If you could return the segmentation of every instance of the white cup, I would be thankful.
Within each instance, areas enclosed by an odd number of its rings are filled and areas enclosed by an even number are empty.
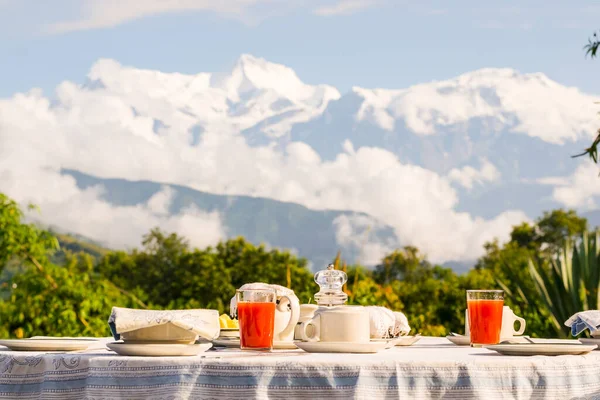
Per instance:
[[[367,310],[361,307],[351,307],[342,306],[319,310],[312,319],[301,323],[300,332],[302,339],[306,341],[368,343],[370,342],[370,323],[369,314]]]
[[[516,335],[521,335],[525,332],[526,322],[523,318],[516,316],[509,306],[504,306],[502,314],[502,325],[501,330],[500,339],[503,340],[509,339]],[[469,318],[469,314],[467,308],[465,311],[465,335],[470,337]],[[514,322],[519,322],[519,329],[517,330],[514,329]]]

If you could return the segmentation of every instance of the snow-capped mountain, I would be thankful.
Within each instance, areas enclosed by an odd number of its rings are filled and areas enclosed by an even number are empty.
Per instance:
[[[84,84],[64,82],[47,98],[37,89],[0,101],[0,190],[22,201],[39,203],[48,222],[114,246],[135,245],[144,231],[156,225],[188,235],[197,246],[209,244],[232,233],[228,207],[203,208],[202,202],[184,202],[173,188],[182,187],[223,196],[248,196],[301,205],[311,210],[343,210],[349,212],[328,222],[339,247],[355,248],[355,261],[373,265],[384,253],[402,245],[417,245],[435,261],[472,260],[481,254],[483,243],[496,237],[506,238],[512,225],[554,207],[565,206],[593,209],[600,190],[594,184],[597,172],[586,160],[569,158],[587,146],[597,127],[595,97],[561,85],[540,73],[525,74],[509,69],[482,69],[445,81],[425,83],[404,89],[370,89],[355,87],[344,95],[331,86],[305,84],[291,68],[243,54],[231,69],[221,73],[180,74],[138,69],[104,58],[93,65]],[[124,189],[127,180],[176,185],[139,197]],[[72,174],[61,173],[65,168],[99,178],[94,186],[77,184]],[[260,222],[277,226],[278,216],[262,208]],[[307,222],[305,231],[294,224],[299,242],[316,226]],[[109,177],[121,179],[118,184],[98,184]],[[120,187],[127,198],[109,192]],[[277,246],[277,233],[269,238]],[[187,207],[171,207],[175,201]],[[387,233],[369,235],[370,230]]]
[[[134,115],[153,119],[154,131],[166,126],[176,126],[184,130],[215,130],[235,132],[260,126],[260,131],[268,137],[278,137],[288,132],[295,123],[306,122],[321,114],[331,101],[339,99],[340,94],[335,88],[325,85],[312,86],[303,83],[292,69],[248,55],[242,55],[231,70],[226,73],[200,73],[196,75],[170,74],[121,66],[115,60],[101,59],[93,66],[88,76],[89,82],[84,86],[92,92],[120,97]],[[197,134],[192,133],[190,140],[192,144],[197,140]]]

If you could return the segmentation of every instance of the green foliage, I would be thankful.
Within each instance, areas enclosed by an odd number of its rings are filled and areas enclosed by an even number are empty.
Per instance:
[[[67,235],[50,231],[57,238],[60,248],[60,249],[53,253],[50,258],[51,262],[57,265],[61,265],[65,264],[68,257],[73,254],[84,253],[90,255],[94,260],[98,260],[110,251],[92,242],[88,239],[75,235]]]
[[[574,238],[586,231],[588,223],[586,219],[578,216],[574,210],[569,210],[557,209],[549,212],[544,212],[542,216],[537,220],[535,225],[531,225],[526,222],[514,227],[511,233],[511,242],[519,247],[532,251],[535,256],[550,256],[556,253],[562,247],[566,240]]]
[[[0,302],[0,337],[15,337],[19,338],[37,335],[76,336],[109,336],[110,332],[107,325],[107,321],[112,306],[134,307],[136,304],[132,297],[122,293],[108,280],[95,278],[91,274],[79,272],[76,268],[61,267],[49,264],[45,269],[46,274],[53,279],[48,279],[36,269],[30,268],[22,274],[16,275],[12,281],[5,284],[2,291],[6,299]]]
[[[557,256],[549,261],[549,265],[539,265],[532,260],[529,264],[530,271],[534,279],[535,286],[550,314],[552,325],[558,335],[567,336],[568,332],[563,323],[571,316],[577,312],[592,309],[598,309],[599,304],[598,297],[598,289],[600,285],[600,264],[599,260],[600,250],[600,235],[597,231],[593,236],[585,232],[577,243],[573,244],[571,240],[567,241]]]
[[[263,246],[255,246],[240,238],[229,240],[203,250],[191,249],[186,241],[175,234],[167,235],[156,228],[143,238],[143,250],[135,250],[131,253],[119,252],[112,252],[103,257],[96,268],[99,273],[119,286],[134,293],[143,300],[154,307],[167,308],[213,308],[225,313],[229,308],[229,303],[237,288],[248,282],[267,282],[284,286],[290,285],[302,301],[308,301],[314,292],[313,274],[306,269],[306,260],[297,258],[286,251],[268,250]]]
[[[596,57],[598,48],[600,45],[600,41],[598,37],[597,33],[594,33],[592,37],[588,39],[588,44],[583,47],[586,51],[586,55],[590,55],[592,59],[593,58]]]
[[[35,264],[38,269],[42,268],[41,263],[47,259],[48,252],[58,248],[58,241],[48,232],[38,229],[34,224],[22,224],[23,214],[17,203],[0,192],[0,272],[4,269],[9,262],[15,259]],[[35,208],[31,205],[30,210]]]

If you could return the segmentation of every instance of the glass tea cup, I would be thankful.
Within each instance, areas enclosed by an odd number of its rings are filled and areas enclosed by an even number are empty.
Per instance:
[[[502,315],[504,303],[504,294],[503,290],[467,290],[467,301],[469,321],[470,339],[471,346],[478,347],[484,345],[495,344],[499,343],[502,324]]]
[[[272,350],[273,346],[275,314],[277,295],[274,289],[266,288],[268,289],[245,289],[236,291],[237,305],[237,312],[240,330],[240,348],[243,350]]]

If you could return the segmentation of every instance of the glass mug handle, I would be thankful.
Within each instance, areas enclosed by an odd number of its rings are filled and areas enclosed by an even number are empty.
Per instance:
[[[302,340],[310,342],[315,342],[320,340],[320,315],[317,315],[312,319],[308,321],[302,322],[300,326],[300,332]],[[309,336],[307,332],[307,329],[312,326],[313,334]]]
[[[524,333],[526,325],[526,323],[525,319],[517,316],[513,314],[514,318],[512,328],[513,326],[513,334],[516,335],[521,335]],[[515,322],[519,322],[519,328],[516,332],[514,329],[514,324]]]

